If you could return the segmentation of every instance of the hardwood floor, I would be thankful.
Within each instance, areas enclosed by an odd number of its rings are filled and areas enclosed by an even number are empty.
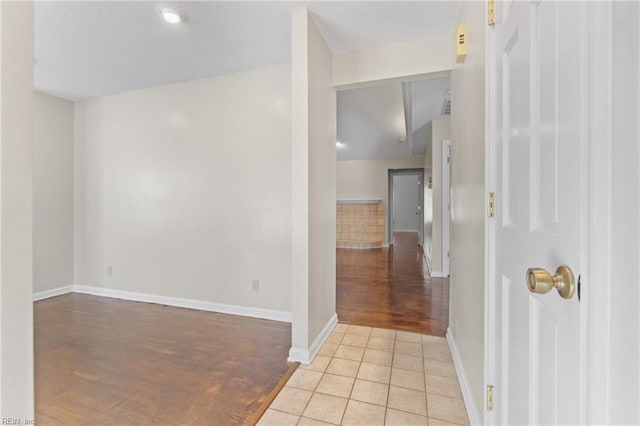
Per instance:
[[[397,232],[395,236],[395,244],[392,248],[372,249],[337,249],[337,311],[339,320],[344,323],[410,331],[444,337],[448,325],[449,305],[449,279],[431,278],[421,249],[417,244],[417,233]]]
[[[69,294],[34,303],[35,338],[35,383],[36,423],[40,425],[58,424],[146,424],[150,423],[228,425],[254,422],[275,396],[272,391],[283,384],[297,366],[286,361],[291,342],[291,324],[79,294]]]

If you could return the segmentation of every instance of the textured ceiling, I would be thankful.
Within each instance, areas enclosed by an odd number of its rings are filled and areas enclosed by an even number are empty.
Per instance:
[[[155,10],[156,2],[60,2],[38,1],[35,7],[35,87],[40,90],[73,100],[117,93],[281,63],[289,61],[291,48],[291,14],[296,9],[306,7],[311,11],[320,30],[334,53],[356,50],[440,34],[452,33],[459,2],[174,2],[188,14],[188,22],[174,27],[161,20]]]
[[[398,82],[384,85],[355,89],[337,92],[337,130],[338,140],[342,142],[337,151],[337,160],[357,160],[379,158],[396,158],[425,155],[426,138],[415,138],[412,146],[407,142],[406,133],[402,85]],[[411,82],[412,130],[414,135],[432,120],[441,115],[443,103],[447,99],[450,86],[450,77],[419,80]]]

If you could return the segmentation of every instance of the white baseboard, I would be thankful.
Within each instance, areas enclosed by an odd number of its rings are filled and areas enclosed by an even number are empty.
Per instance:
[[[448,327],[446,337],[458,378],[469,419],[471,425],[483,425],[482,417],[478,411],[474,401],[473,395],[468,381],[465,372],[455,340],[452,330]]]
[[[33,293],[33,302],[46,299],[65,294],[73,292],[73,285],[69,285],[49,290]]]
[[[425,250],[425,246],[423,245],[422,247],[424,259],[425,259],[431,277],[436,278],[446,278],[450,275],[444,273],[440,271],[433,271],[432,269],[431,260],[429,256],[427,254]]]
[[[258,318],[290,323],[292,319],[290,312],[256,308],[216,303],[210,302],[140,293],[91,286],[79,285],[73,285],[34,294],[33,297],[34,301],[72,292],[126,300],[151,303],[214,312],[235,315]]]
[[[288,362],[299,362],[308,366],[313,360],[326,340],[337,324],[338,322],[337,314],[334,313],[325,326],[308,349],[294,347],[290,348]]]
[[[424,258],[428,268],[430,275],[432,270],[430,258],[429,256],[425,250],[425,245],[422,245],[422,249]]]

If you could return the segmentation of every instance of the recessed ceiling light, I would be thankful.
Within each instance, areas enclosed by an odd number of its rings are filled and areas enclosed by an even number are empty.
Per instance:
[[[165,21],[172,24],[177,24],[186,20],[186,16],[184,12],[178,7],[172,4],[165,3],[161,3],[156,5],[156,10]]]
[[[344,142],[340,141],[336,141],[336,147],[338,148],[340,148],[344,147]]]

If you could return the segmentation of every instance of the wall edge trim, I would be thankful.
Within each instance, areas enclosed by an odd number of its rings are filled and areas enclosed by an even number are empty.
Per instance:
[[[33,302],[43,300],[65,294],[73,292],[73,285],[69,285],[47,290],[33,293],[32,298]]]
[[[455,337],[451,328],[447,328],[446,339],[451,353],[464,401],[471,425],[483,425],[482,417],[476,407],[470,385],[466,377],[465,370],[455,341]]]
[[[308,349],[293,347],[290,348],[288,362],[299,362],[308,366],[313,360],[337,324],[338,320],[337,313],[334,313],[325,326]]]
[[[141,302],[160,304],[177,307],[248,317],[257,318],[292,323],[292,316],[290,312],[265,309],[225,304],[189,299],[164,296],[98,287],[76,284],[33,294],[33,301],[41,300],[69,293],[76,293]]]

